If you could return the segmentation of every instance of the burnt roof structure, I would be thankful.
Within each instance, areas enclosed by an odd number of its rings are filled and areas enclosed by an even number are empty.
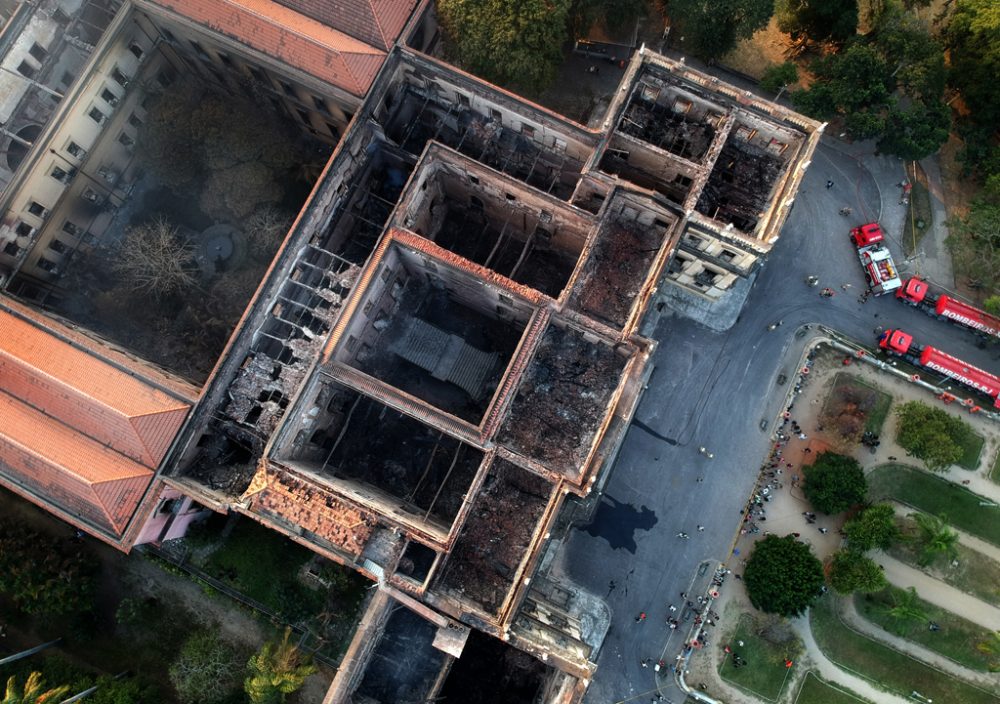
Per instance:
[[[521,675],[506,701],[573,702],[582,698],[601,636],[580,625],[584,609],[541,566],[562,509],[600,488],[622,442],[648,377],[655,343],[639,333],[660,287],[677,287],[713,300],[753,273],[776,240],[823,126],[645,49],[635,53],[601,127],[587,128],[466,73],[418,49],[434,50],[433,14],[425,2],[264,0],[129,0],[114,21],[159,27],[155,45],[195,54],[210,72],[235,67],[232,49],[252,80],[281,65],[268,90],[329,114],[325,96],[354,96],[337,110],[350,122],[189,414],[184,392],[148,369],[140,373],[113,355],[81,350],[72,331],[61,331],[65,368],[30,353],[39,322],[19,311],[10,363],[26,383],[2,388],[0,428],[11,440],[0,451],[8,476],[32,474],[40,451],[27,436],[29,425],[42,424],[52,452],[36,475],[58,500],[73,497],[109,535],[121,536],[162,459],[169,485],[220,511],[240,512],[367,576],[379,585],[327,700],[375,702],[453,694],[481,676],[502,681]],[[130,44],[119,48],[136,67],[146,52]],[[406,643],[415,649],[406,663],[391,658]],[[90,383],[95,378],[128,392],[122,397]],[[419,49],[403,46],[398,37],[420,35]],[[7,228],[25,240],[35,229],[12,224]],[[110,72],[124,89],[130,80],[115,64]],[[33,202],[28,213],[43,220],[49,212]],[[73,443],[94,451],[55,453]],[[39,416],[41,405],[67,411]],[[301,111],[313,131],[316,117]]]

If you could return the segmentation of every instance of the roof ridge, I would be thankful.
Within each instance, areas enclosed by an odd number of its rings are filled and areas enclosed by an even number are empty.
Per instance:
[[[237,0],[221,0],[224,4],[237,6],[260,20],[277,25],[282,31],[286,31],[314,44],[337,54],[352,53],[362,54],[370,52],[354,51],[344,51],[321,42],[316,38],[298,30],[287,24],[277,24],[269,17],[248,4]],[[300,17],[304,21],[310,23],[324,30],[335,33],[350,40],[352,43],[356,43],[373,50],[377,54],[387,54],[387,52],[374,47],[351,35],[335,27],[329,26],[293,9],[271,0],[264,0],[269,4]]]
[[[161,410],[129,417],[129,425],[134,431],[149,461],[149,465],[156,469],[163,457],[157,459],[156,455],[146,438],[143,432],[141,432],[136,422],[156,415],[173,414],[182,411],[185,418],[190,408],[182,406],[182,407]],[[176,431],[171,435],[176,436]]]
[[[379,13],[375,7],[375,2],[378,0],[367,0],[367,5],[371,11],[374,24],[378,31],[382,39],[382,42],[386,52],[387,52],[391,49],[393,44],[388,41],[383,27]]]

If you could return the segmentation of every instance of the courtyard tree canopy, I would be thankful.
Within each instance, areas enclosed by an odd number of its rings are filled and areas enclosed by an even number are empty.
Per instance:
[[[755,608],[766,612],[789,616],[799,615],[808,608],[819,594],[824,581],[824,576],[821,562],[813,555],[809,546],[796,540],[792,535],[782,537],[770,535],[757,543],[744,571],[744,582],[751,602]]]
[[[708,2],[701,0],[671,0],[666,4],[671,21],[680,26],[673,28],[672,34],[683,39],[679,44],[682,50],[708,60],[719,58],[734,48],[738,41],[749,38],[757,31],[767,25],[774,12],[773,0],[715,0]]]
[[[856,592],[876,592],[885,588],[888,584],[881,568],[871,559],[864,555],[853,550],[840,550],[834,554],[829,567],[829,577],[830,583],[834,590],[841,594],[850,594]]]
[[[803,489],[806,497],[817,510],[828,515],[840,513],[863,501],[867,493],[867,485],[861,465],[851,457],[829,452],[823,452],[818,455],[814,464],[803,469],[804,479]]]
[[[806,38],[818,42],[829,40],[836,42],[843,42],[856,33],[858,24],[858,0],[775,0],[775,13],[779,28],[796,40]]]
[[[240,657],[232,646],[220,639],[215,631],[197,631],[182,646],[178,656],[169,669],[169,677],[174,686],[179,701],[183,704],[215,704],[224,700],[236,689],[240,670]]]
[[[562,58],[562,47],[567,37],[567,24],[572,4],[572,0],[438,0],[437,13],[448,42],[448,50],[463,68],[492,82],[508,87],[537,91],[545,87],[554,79],[557,67]]]
[[[899,537],[899,529],[895,522],[895,513],[892,505],[888,503],[880,503],[864,509],[845,524],[843,529],[851,549],[857,551],[862,552],[873,549],[888,549]]]
[[[958,462],[963,457],[963,443],[972,433],[971,427],[964,421],[949,414],[945,411],[917,401],[912,401],[897,407],[896,412],[899,419],[897,429],[897,441],[904,450],[920,459],[932,470],[941,471]]]

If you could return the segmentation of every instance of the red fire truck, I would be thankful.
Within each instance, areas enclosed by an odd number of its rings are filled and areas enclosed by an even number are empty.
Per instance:
[[[991,315],[980,309],[945,294],[939,294],[932,291],[926,281],[916,277],[910,277],[903,286],[895,292],[897,298],[911,305],[925,310],[928,314],[947,319],[991,337],[1000,337],[1000,318]]]
[[[891,329],[884,332],[879,338],[879,346],[890,354],[900,357],[916,366],[937,372],[971,389],[978,391],[994,400],[994,405],[1000,408],[1000,378],[983,370],[969,364],[931,346],[922,346],[914,343],[912,336],[898,329]]]
[[[898,289],[902,284],[888,248],[884,244],[884,235],[878,223],[869,223],[852,229],[850,233],[851,240],[856,248],[871,291],[876,295],[881,295]]]

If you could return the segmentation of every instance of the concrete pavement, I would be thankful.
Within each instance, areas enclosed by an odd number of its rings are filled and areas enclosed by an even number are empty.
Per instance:
[[[983,346],[975,336],[931,318],[886,296],[859,303],[864,277],[846,233],[849,227],[880,214],[895,254],[902,260],[897,244],[904,211],[891,187],[901,179],[899,160],[854,153],[822,143],[781,238],[756,281],[743,312],[731,329],[720,333],[678,316],[662,319],[654,334],[660,342],[655,358],[656,369],[604,493],[608,500],[650,512],[657,519],[632,529],[634,548],[615,547],[621,528],[600,519],[571,532],[557,560],[559,571],[594,594],[606,595],[613,615],[586,702],[615,702],[649,689],[653,674],[639,662],[661,651],[670,631],[664,626],[667,605],[685,591],[702,559],[725,560],[740,519],[740,511],[769,444],[768,433],[760,431],[761,420],[772,421],[780,406],[775,378],[781,371],[790,376],[803,342],[793,332],[803,323],[822,323],[863,341],[872,341],[876,326],[895,326],[986,369],[1000,369],[996,348]],[[821,298],[803,282],[811,273],[839,293],[832,299]],[[846,204],[858,215],[849,219],[836,214]],[[766,326],[777,318],[786,324],[769,333]],[[650,614],[646,623],[633,623],[640,610]],[[697,451],[703,445],[716,455],[712,461]],[[688,541],[676,537],[681,530],[692,536]],[[834,180],[834,188],[825,189],[826,179]]]

